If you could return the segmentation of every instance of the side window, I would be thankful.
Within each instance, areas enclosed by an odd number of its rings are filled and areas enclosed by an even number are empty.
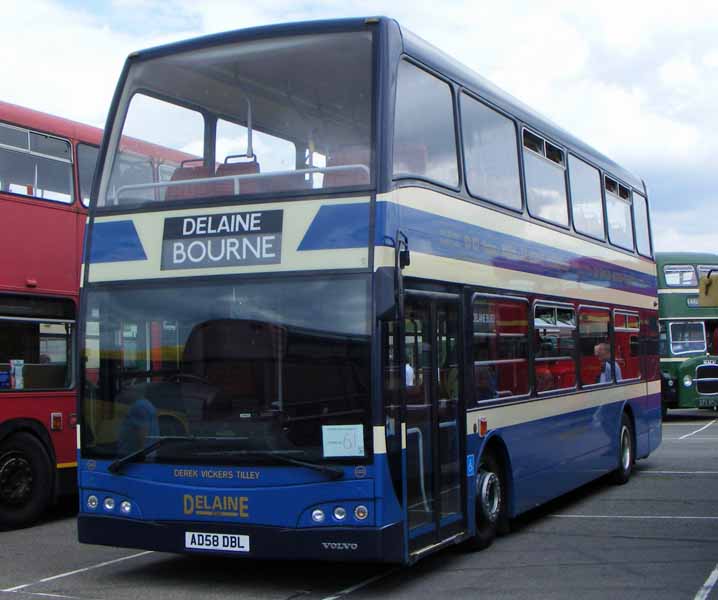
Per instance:
[[[275,192],[322,187],[321,174],[312,179],[305,174],[287,175],[266,178],[256,176],[261,173],[294,171],[297,167],[297,151],[294,142],[253,129],[250,144],[247,126],[221,119],[217,119],[216,154],[217,167],[216,175],[220,180],[220,186],[225,186],[224,194],[238,193],[243,194],[273,191]],[[231,176],[241,176],[237,179],[238,187],[235,193]]]
[[[534,370],[537,392],[543,392],[557,390],[570,389],[576,387],[576,369],[574,357],[575,347],[574,337],[576,328],[575,312],[573,308],[541,305],[536,305],[534,309]]]
[[[609,326],[610,314],[608,309],[589,307],[581,307],[579,314],[580,373],[582,386],[610,383],[612,379],[610,368],[606,369],[605,364],[606,360],[610,361],[611,350],[610,343]]]
[[[478,296],[473,303],[473,378],[477,402],[525,395],[529,393],[528,360],[528,303],[520,300],[502,299]]]
[[[463,140],[465,151],[467,189],[473,195],[515,210],[522,210],[521,188],[517,152],[516,128],[513,121],[465,94],[461,94],[461,108]]]
[[[0,124],[0,187],[2,191],[70,204],[73,200],[72,155],[70,141],[22,129]]]
[[[126,117],[118,152],[114,156],[110,178],[105,198],[99,198],[98,205],[128,205],[164,199],[175,200],[194,198],[211,192],[205,183],[183,183],[192,180],[205,180],[214,174],[213,168],[204,164],[204,119],[199,112],[137,92],[131,100]],[[175,167],[166,186],[157,186],[154,164],[170,163]]]
[[[42,299],[11,296],[4,298],[0,308],[0,392],[7,391],[50,389],[66,389],[72,386],[72,367],[74,316],[74,304],[70,301],[50,301]]]
[[[643,196],[634,192],[633,195],[633,202],[636,236],[636,244],[638,252],[644,256],[651,257],[651,240],[648,216],[648,210],[646,198]]]
[[[585,162],[569,154],[569,174],[573,220],[576,231],[601,240],[605,239],[603,207],[600,176],[599,171]]]
[[[527,201],[529,212],[532,216],[564,226],[568,226],[568,214],[565,172],[565,155],[562,150],[529,131],[523,130],[523,150],[527,195]]]
[[[80,196],[84,206],[89,206],[92,183],[99,152],[99,148],[95,146],[91,146],[86,144],[78,144],[77,149],[79,178],[80,190]]]
[[[698,282],[695,270],[692,265],[666,265],[664,268],[664,276],[666,281],[666,285],[672,287],[698,287]]]
[[[425,71],[403,60],[399,65],[395,117],[393,168],[395,178],[416,176],[439,182],[452,187],[458,186],[459,179],[458,173],[452,92],[448,84]]]
[[[634,242],[632,222],[631,201],[631,193],[629,189],[609,177],[605,177],[606,201],[606,205],[608,222],[609,240],[614,245],[632,251],[634,247]]]
[[[669,323],[670,347],[672,355],[680,355],[706,351],[706,339],[704,321],[675,321]]]
[[[635,379],[639,379],[641,375],[640,344],[640,319],[638,314],[619,311],[614,311],[615,368],[615,375],[616,381]]]

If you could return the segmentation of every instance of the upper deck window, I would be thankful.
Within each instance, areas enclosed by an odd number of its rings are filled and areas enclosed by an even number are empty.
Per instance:
[[[529,131],[523,130],[524,163],[527,193],[527,201],[529,212],[532,216],[564,226],[568,226],[568,214],[565,169],[565,154],[562,150]]]
[[[713,274],[718,274],[718,265],[698,265],[698,274],[699,278],[706,277],[712,270]]]
[[[577,231],[598,239],[605,239],[603,206],[599,171],[587,163],[569,154],[571,198],[574,225]]]
[[[666,284],[671,287],[696,287],[698,284],[694,267],[690,265],[666,265],[664,268],[664,273]]]
[[[100,189],[99,206],[137,205],[149,202],[226,198],[242,195],[308,192],[331,188],[366,188],[371,184],[372,33],[358,32],[281,37],[210,47],[135,62],[130,70],[113,131]],[[127,155],[124,168],[117,156],[117,146]]]
[[[79,179],[80,195],[83,205],[89,206],[90,197],[94,174],[95,169],[99,153],[98,147],[80,143],[77,146],[77,150]]]
[[[512,209],[521,210],[522,206],[521,189],[518,161],[516,127],[510,119],[463,93],[461,99],[462,128],[465,153],[467,187],[471,194]]]
[[[634,243],[631,208],[631,193],[629,189],[609,177],[605,177],[606,203],[608,221],[609,237],[610,242],[619,247],[632,251],[634,247]]]
[[[0,191],[18,194],[70,204],[73,200],[72,155],[70,142],[63,139],[0,123]]]
[[[651,257],[651,250],[650,231],[648,217],[648,210],[646,198],[643,196],[634,192],[633,195],[633,203],[636,234],[636,244],[638,252],[644,256]]]
[[[394,136],[394,177],[418,177],[431,180],[453,187],[458,186],[459,178],[458,173],[452,92],[448,84],[408,62],[402,61],[399,66],[396,100],[396,106]]]

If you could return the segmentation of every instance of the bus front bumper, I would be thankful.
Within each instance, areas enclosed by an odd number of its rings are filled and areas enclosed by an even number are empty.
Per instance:
[[[83,543],[142,549],[173,553],[212,554],[259,559],[350,561],[400,563],[404,561],[403,533],[401,522],[380,528],[364,527],[323,527],[296,529],[289,528],[225,523],[144,521],[112,517],[80,515],[78,519],[78,540]],[[247,536],[249,549],[241,552],[206,549],[187,549],[186,544],[186,532],[237,536]]]

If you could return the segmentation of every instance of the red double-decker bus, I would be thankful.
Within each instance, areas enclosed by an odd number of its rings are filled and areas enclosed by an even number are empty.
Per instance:
[[[76,385],[74,364],[75,326],[79,294],[81,254],[87,206],[102,130],[0,101],[0,313],[0,527],[16,527],[32,522],[59,494],[74,491],[76,484]]]
[[[81,281],[82,244],[93,176],[103,132],[97,128],[0,101],[0,529],[25,525],[35,520],[56,497],[76,490],[76,391],[79,384],[74,363],[76,336],[75,327]],[[149,180],[158,182],[176,180],[198,159],[195,155],[123,136],[115,161],[116,175],[110,184],[116,189],[130,189]],[[99,346],[99,339],[88,329],[84,385],[93,390],[97,381],[92,340]],[[165,190],[149,192],[154,200],[164,200]],[[130,331],[124,344],[133,344]]]

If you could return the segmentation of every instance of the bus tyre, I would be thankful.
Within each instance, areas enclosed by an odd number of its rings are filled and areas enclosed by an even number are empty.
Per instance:
[[[505,497],[500,464],[493,454],[489,453],[481,458],[479,469],[476,480],[476,533],[469,543],[469,549],[474,550],[482,550],[491,545],[496,535],[505,512]]]
[[[618,467],[613,474],[613,481],[617,484],[621,485],[626,483],[630,478],[635,460],[635,452],[633,430],[631,420],[626,413],[622,413],[618,442],[619,454],[619,463]]]
[[[5,439],[0,445],[0,529],[24,526],[34,521],[42,514],[49,504],[52,496],[52,480],[53,472],[50,460],[41,442],[33,435],[26,433],[16,433]]]

